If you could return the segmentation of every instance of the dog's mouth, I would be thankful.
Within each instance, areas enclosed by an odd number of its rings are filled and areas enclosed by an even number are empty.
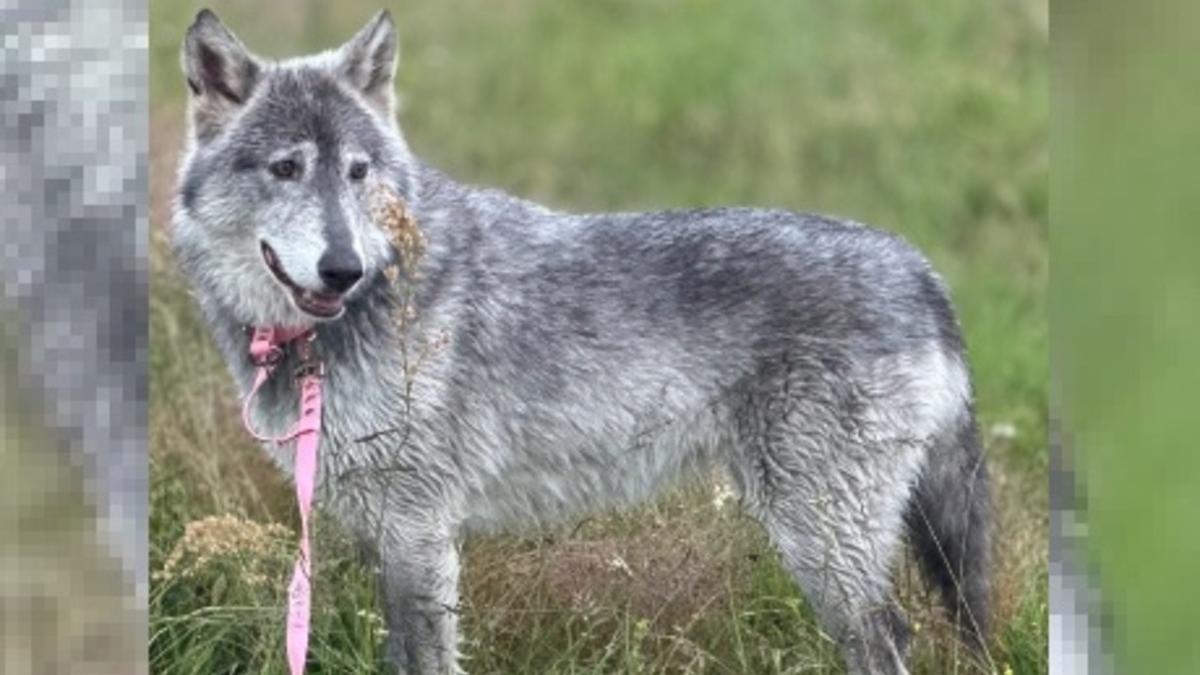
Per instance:
[[[336,293],[321,293],[302,288],[290,279],[283,269],[276,254],[266,242],[261,242],[261,252],[264,263],[278,282],[290,292],[294,303],[299,310],[318,319],[334,319],[339,317],[344,310],[344,296]]]

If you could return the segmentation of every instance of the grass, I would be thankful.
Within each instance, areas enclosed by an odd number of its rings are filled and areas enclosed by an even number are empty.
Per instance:
[[[1047,168],[1047,7],[1034,0],[984,4],[960,0],[927,7],[868,0],[838,2],[679,0],[562,0],[555,2],[464,0],[395,7],[401,34],[401,123],[415,152],[463,181],[491,185],[573,211],[748,204],[840,214],[900,232],[926,251],[951,285],[971,350],[982,425],[997,484],[996,629],[990,649],[995,668],[1021,675],[1047,672],[1046,559]],[[576,527],[533,536],[472,539],[464,552],[464,647],[471,673],[627,674],[708,673],[733,675],[841,672],[834,651],[754,524],[697,487],[632,511],[601,515]],[[180,39],[199,4],[155,3],[152,15],[152,496],[152,668],[161,673],[283,673],[282,599],[293,539],[261,524],[296,525],[288,486],[239,427],[234,390],[163,244],[185,101],[177,62]],[[378,664],[380,629],[369,575],[333,526],[321,520],[311,673],[372,672]],[[362,0],[327,2],[208,2],[250,46],[275,57],[334,45],[352,34],[377,7]],[[897,568],[898,595],[918,625],[915,674],[989,672],[967,660],[908,560]],[[172,552],[192,550],[194,571],[166,570]],[[203,536],[210,516],[236,516]],[[261,569],[267,580],[247,581],[249,568]]]

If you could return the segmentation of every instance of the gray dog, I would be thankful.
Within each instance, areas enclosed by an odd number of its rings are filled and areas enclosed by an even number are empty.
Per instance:
[[[190,97],[188,144],[178,183],[173,232],[174,252],[243,393],[253,384],[247,328],[316,325],[316,348],[325,367],[319,486],[321,505],[379,553],[389,662],[408,675],[457,673],[458,542],[465,533],[543,525],[583,512],[643,501],[680,478],[711,467],[727,471],[749,513],[760,521],[855,675],[903,673],[910,629],[890,595],[889,569],[907,532],[933,585],[941,591],[972,644],[986,635],[989,490],[974,414],[963,340],[944,286],[922,255],[891,234],[829,218],[748,208],[586,215],[564,214],[505,194],[458,184],[411,155],[394,118],[397,35],[389,13],[382,12],[340,49],[276,63],[254,56],[206,9],[187,31],[182,59]],[[423,257],[405,258],[373,215],[371,196],[381,184],[395,190],[424,233]],[[251,410],[252,421],[267,432],[281,433],[296,420],[297,392],[288,375],[269,379]],[[408,260],[412,294],[401,293],[387,271]],[[278,464],[292,471],[291,449],[268,448]]]

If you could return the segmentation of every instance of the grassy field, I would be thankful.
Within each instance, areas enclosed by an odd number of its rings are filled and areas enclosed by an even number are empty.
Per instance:
[[[839,214],[900,232],[926,251],[949,282],[968,338],[983,430],[997,482],[996,625],[989,664],[970,663],[907,559],[897,567],[898,593],[918,628],[914,673],[1046,673],[1046,371],[1048,344],[1045,293],[1048,275],[1047,6],[1036,0],[983,3],[959,0],[929,6],[874,0],[829,2],[697,0],[462,0],[452,3],[406,3],[393,7],[401,33],[401,121],[413,150],[460,180],[496,186],[573,211],[748,204]],[[465,651],[471,673],[566,675],[700,673],[739,675],[840,672],[834,652],[755,525],[707,489],[696,488],[629,512],[608,514],[541,536],[474,539],[465,547]],[[177,67],[181,36],[199,4],[155,2],[152,14],[152,547],[152,668],[159,673],[283,673],[283,592],[294,544],[295,509],[286,484],[239,427],[235,392],[163,245],[182,125],[185,88]],[[381,635],[371,579],[332,524],[322,520],[311,673],[375,672]],[[229,2],[207,2],[253,47],[272,57],[332,46],[352,34],[379,5],[361,0]]]

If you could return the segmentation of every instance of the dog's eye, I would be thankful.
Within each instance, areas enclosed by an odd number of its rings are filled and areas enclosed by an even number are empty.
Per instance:
[[[349,179],[356,181],[360,181],[366,178],[369,168],[368,162],[355,162],[351,164],[349,172]]]
[[[295,160],[289,159],[284,159],[273,162],[269,165],[269,169],[273,176],[282,180],[291,180],[298,177],[300,170],[299,164]]]

